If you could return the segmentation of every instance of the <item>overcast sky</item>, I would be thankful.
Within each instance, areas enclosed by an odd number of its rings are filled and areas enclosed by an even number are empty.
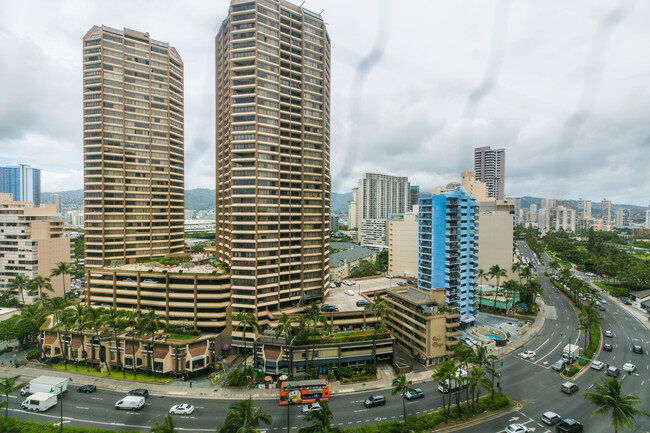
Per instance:
[[[603,196],[617,203],[650,205],[650,30],[650,1],[543,0],[529,1],[454,1],[306,0],[303,6],[324,16],[332,42],[332,70],[331,145],[333,192],[349,192],[364,171],[407,176],[425,191],[460,179],[460,171],[473,169],[473,147],[506,148],[506,195],[602,200]],[[82,121],[82,37],[94,25],[136,29],[175,46],[185,62],[185,188],[214,188],[214,37],[227,12],[228,1],[41,1],[0,1],[0,165],[26,163],[42,170],[42,190],[50,192],[83,188]]]

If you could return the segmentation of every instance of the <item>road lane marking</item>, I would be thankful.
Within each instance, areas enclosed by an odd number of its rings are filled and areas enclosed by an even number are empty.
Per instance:
[[[535,352],[539,351],[539,349],[547,343],[550,339],[551,338],[547,338],[544,342],[535,349]]]

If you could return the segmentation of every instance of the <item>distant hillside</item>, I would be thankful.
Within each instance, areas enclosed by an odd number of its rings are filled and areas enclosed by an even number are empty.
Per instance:
[[[345,212],[347,213],[348,209],[348,202],[352,200],[352,192],[347,193],[332,193],[331,199],[332,203],[332,213],[336,213]]]
[[[185,190],[185,209],[192,210],[206,210],[214,207],[216,198],[215,197],[216,193],[214,189],[198,188],[199,189]]]

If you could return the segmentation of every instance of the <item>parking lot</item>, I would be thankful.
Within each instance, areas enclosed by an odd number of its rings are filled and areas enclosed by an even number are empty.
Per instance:
[[[334,305],[341,311],[348,311],[361,310],[365,307],[356,307],[356,301],[363,299],[373,301],[373,296],[366,293],[395,286],[398,281],[406,281],[406,279],[397,278],[389,279],[382,276],[376,278],[360,280],[361,281],[352,280],[355,284],[348,286],[342,283],[340,287],[330,288],[330,296],[324,299],[323,303]],[[346,295],[344,292],[349,289],[354,295]]]

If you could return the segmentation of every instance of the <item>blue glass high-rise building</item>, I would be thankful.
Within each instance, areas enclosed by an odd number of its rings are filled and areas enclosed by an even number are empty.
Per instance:
[[[41,187],[40,170],[31,167],[28,165],[22,164],[18,166],[0,167],[0,192],[5,193],[12,193],[14,201],[33,202],[35,206],[40,205]]]
[[[461,186],[453,190],[419,199],[419,225],[418,286],[425,291],[443,287],[446,292],[446,302],[448,307],[460,313],[460,322],[468,325],[475,321],[476,303],[474,299],[475,276],[477,268],[476,213],[477,212],[474,197],[467,195]]]

